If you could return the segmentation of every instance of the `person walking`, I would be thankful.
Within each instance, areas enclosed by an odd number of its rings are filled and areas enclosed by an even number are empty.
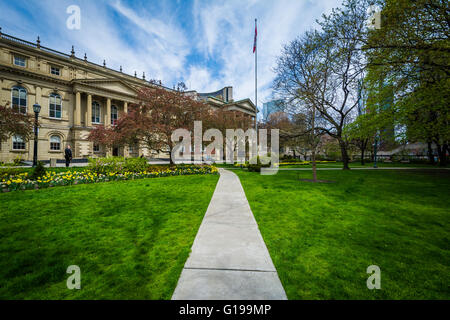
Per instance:
[[[68,144],[66,148],[65,149],[65,153],[64,151],[66,163],[66,167],[69,167],[70,163],[72,159],[72,152],[70,144],[69,146]]]

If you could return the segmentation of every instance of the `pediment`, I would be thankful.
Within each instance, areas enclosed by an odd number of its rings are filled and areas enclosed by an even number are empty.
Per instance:
[[[97,88],[115,92],[119,94],[136,95],[138,89],[130,85],[123,81],[116,79],[80,79],[75,82],[85,85],[91,86]]]

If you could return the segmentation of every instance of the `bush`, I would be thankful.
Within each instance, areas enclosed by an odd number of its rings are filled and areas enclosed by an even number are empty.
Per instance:
[[[88,166],[90,170],[98,174],[107,174],[113,172],[118,172],[123,171],[123,170],[125,166],[125,161],[124,157],[105,157],[101,158],[91,158],[87,161],[89,161],[89,165]]]
[[[125,165],[124,169],[127,171],[134,172],[141,172],[147,170],[148,166],[147,159],[145,158],[127,158],[125,161]]]
[[[18,155],[13,161],[13,165],[15,166],[19,166],[22,165],[22,160],[20,155]]]
[[[262,164],[260,160],[261,160],[261,157],[257,156],[256,163],[257,164],[248,164],[247,168],[249,172],[260,172],[262,167],[270,167],[270,155],[267,157],[263,157],[266,158],[269,160],[269,163],[265,164]]]
[[[129,158],[125,159],[124,157],[105,157],[101,158],[89,158],[89,169],[98,174],[106,174],[120,172],[127,172],[125,171],[134,172],[141,172],[147,170],[149,166],[147,162],[146,158]]]
[[[34,167],[31,177],[33,180],[37,180],[39,178],[45,175],[46,174],[46,170],[43,163],[44,162],[38,161],[36,167]]]

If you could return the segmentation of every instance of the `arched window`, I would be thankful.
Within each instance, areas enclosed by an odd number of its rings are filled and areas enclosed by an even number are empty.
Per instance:
[[[57,135],[52,135],[50,138],[50,150],[55,151],[60,151],[61,145],[61,138]]]
[[[93,102],[92,105],[92,123],[97,124],[101,123],[100,122],[100,106],[98,102]]]
[[[112,105],[111,108],[111,125],[115,125],[117,121],[118,117],[118,110],[116,106],[114,105]]]
[[[12,87],[12,105],[14,109],[21,113],[26,114],[27,112],[27,92],[25,88],[17,86]]]
[[[25,150],[26,147],[24,139],[21,136],[15,135],[13,137],[13,150]]]
[[[55,93],[51,93],[49,97],[49,116],[52,118],[56,118],[60,119],[61,118],[62,108],[62,103],[61,96]]]

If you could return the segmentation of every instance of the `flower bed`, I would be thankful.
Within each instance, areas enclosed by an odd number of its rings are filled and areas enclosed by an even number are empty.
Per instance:
[[[127,171],[121,172],[111,172],[104,174],[100,174],[88,169],[80,171],[48,172],[43,176],[35,180],[30,179],[31,174],[27,172],[20,173],[10,176],[2,176],[1,188],[3,192],[32,189],[38,189],[50,187],[102,182],[124,180],[128,180],[172,176],[183,175],[206,174],[217,174],[217,167],[206,165],[200,166],[183,166],[161,167],[159,168],[151,167],[147,170],[136,172]]]

